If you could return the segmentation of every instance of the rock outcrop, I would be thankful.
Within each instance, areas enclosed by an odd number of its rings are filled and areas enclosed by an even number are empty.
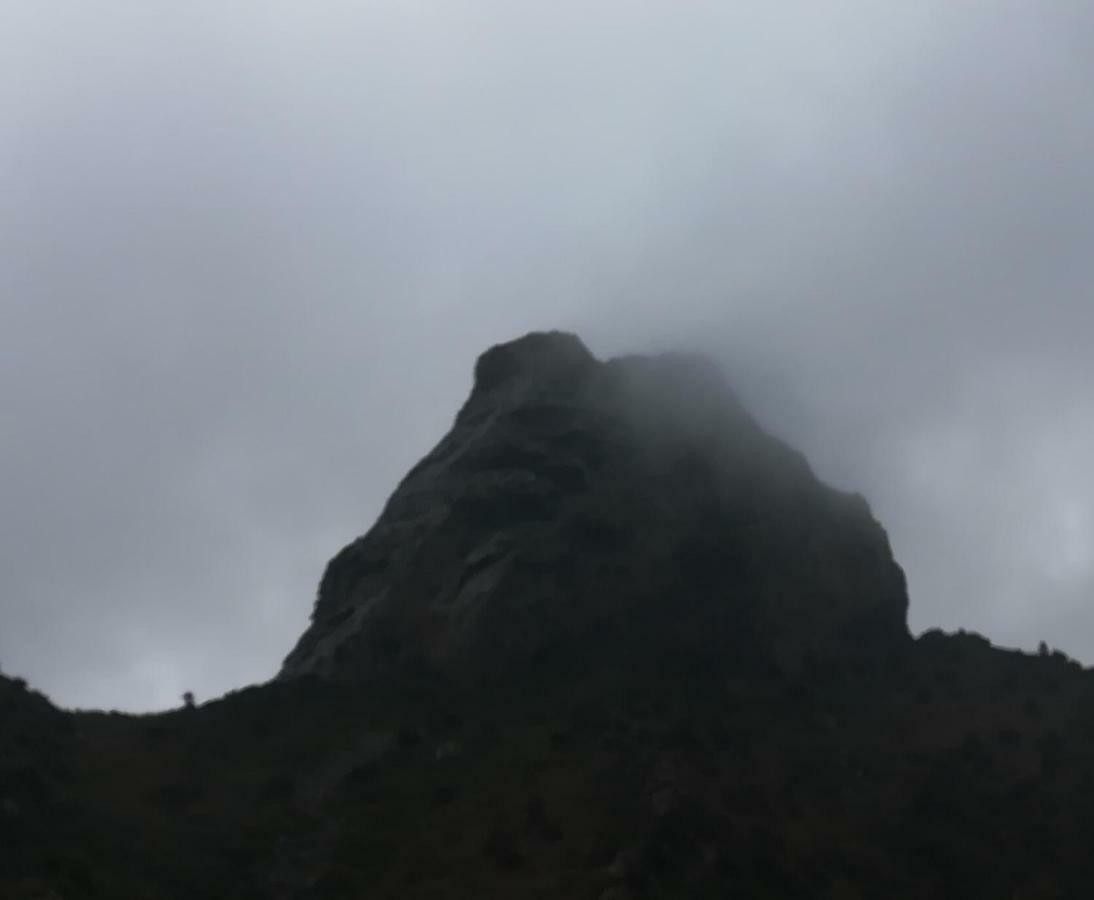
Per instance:
[[[572,335],[536,334],[489,350],[477,363],[473,390],[449,434],[399,485],[373,529],[333,558],[322,581],[312,624],[276,679],[192,708],[142,716],[59,711],[21,682],[0,677],[0,898],[199,898],[610,898],[708,897],[1087,898],[1094,878],[1094,675],[1061,653],[1003,651],[975,633],[907,635],[904,580],[863,500],[821,485],[800,456],[758,428],[710,364],[690,356],[596,360]]]
[[[860,497],[839,492],[819,482],[802,456],[762,430],[743,408],[714,365],[700,356],[673,355],[597,360],[575,335],[536,332],[484,352],[475,366],[474,388],[447,435],[400,483],[373,528],[334,557],[323,576],[311,625],[285,661],[281,678],[314,674],[338,680],[368,680],[410,670],[489,679],[525,665],[586,664],[589,657],[684,653],[694,660],[713,655],[740,667],[791,670],[828,658],[875,661],[907,646],[905,583],[882,530]]]

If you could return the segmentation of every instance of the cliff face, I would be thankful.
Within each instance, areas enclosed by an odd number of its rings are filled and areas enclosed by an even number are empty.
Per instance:
[[[853,658],[897,652],[907,643],[905,580],[864,501],[820,484],[800,455],[760,429],[708,361],[692,356],[627,357],[600,363],[573,334],[535,333],[484,352],[475,366],[474,388],[447,436],[401,481],[373,528],[331,560],[321,583],[311,625],[284,663],[281,678],[315,674],[339,680],[366,680],[412,669],[482,679],[522,666],[616,654],[619,662],[647,651],[723,657],[722,664],[792,670],[834,653]]]

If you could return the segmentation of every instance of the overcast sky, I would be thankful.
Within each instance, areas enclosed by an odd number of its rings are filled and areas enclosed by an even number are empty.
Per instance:
[[[369,2],[0,0],[0,669],[24,675],[61,705],[150,709],[175,705],[185,689],[203,699],[271,676],[304,627],[326,559],[369,526],[398,479],[445,432],[467,391],[478,352],[536,327],[576,329],[597,354],[698,348],[718,358],[763,423],[804,449],[823,478],[867,495],[909,577],[912,629],[965,627],[1028,650],[1042,640],[1094,664],[1094,6],[1087,1],[577,2]]]

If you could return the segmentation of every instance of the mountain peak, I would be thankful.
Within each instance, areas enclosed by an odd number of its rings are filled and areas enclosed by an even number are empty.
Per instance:
[[[599,363],[576,335],[546,331],[494,346],[478,358],[473,389],[450,432],[405,476],[372,529],[333,558],[321,583],[311,626],[286,660],[281,677],[315,674],[350,682],[425,670],[457,677],[491,677],[518,667],[599,652],[605,632],[620,665],[644,653],[723,657],[743,666],[795,667],[819,654],[862,655],[866,647],[883,653],[907,639],[905,582],[883,532],[860,500],[819,483],[802,456],[764,432],[740,405],[715,364],[693,355],[630,356]]]
[[[475,366],[475,392],[490,391],[514,378],[536,379],[556,377],[585,372],[598,362],[577,335],[561,331],[531,332],[520,338],[491,347],[480,355]]]
[[[682,354],[597,361],[573,335],[550,333],[499,345],[480,356],[472,394],[447,436],[400,482],[375,525],[334,557],[323,576],[311,624],[275,680],[207,703],[151,716],[59,712],[16,680],[0,679],[0,897],[478,898],[483,896],[590,897],[1084,897],[1091,883],[1094,682],[1064,654],[1003,652],[976,634],[908,636],[904,578],[864,500],[822,485],[801,455],[769,436],[740,406],[713,362]]]

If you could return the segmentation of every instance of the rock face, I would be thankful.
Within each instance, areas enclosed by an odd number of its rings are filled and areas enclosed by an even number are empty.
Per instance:
[[[323,576],[310,626],[283,664],[282,679],[313,674],[337,680],[364,681],[414,669],[460,678],[501,678],[516,665],[580,665],[608,655],[618,665],[652,652],[788,671],[837,654],[843,660],[897,653],[908,644],[905,583],[882,530],[860,497],[839,492],[819,482],[802,456],[763,431],[742,407],[715,367],[701,357],[675,355],[596,360],[575,335],[536,332],[484,352],[475,366],[474,388],[447,435],[400,483],[373,528],[334,557]]]

